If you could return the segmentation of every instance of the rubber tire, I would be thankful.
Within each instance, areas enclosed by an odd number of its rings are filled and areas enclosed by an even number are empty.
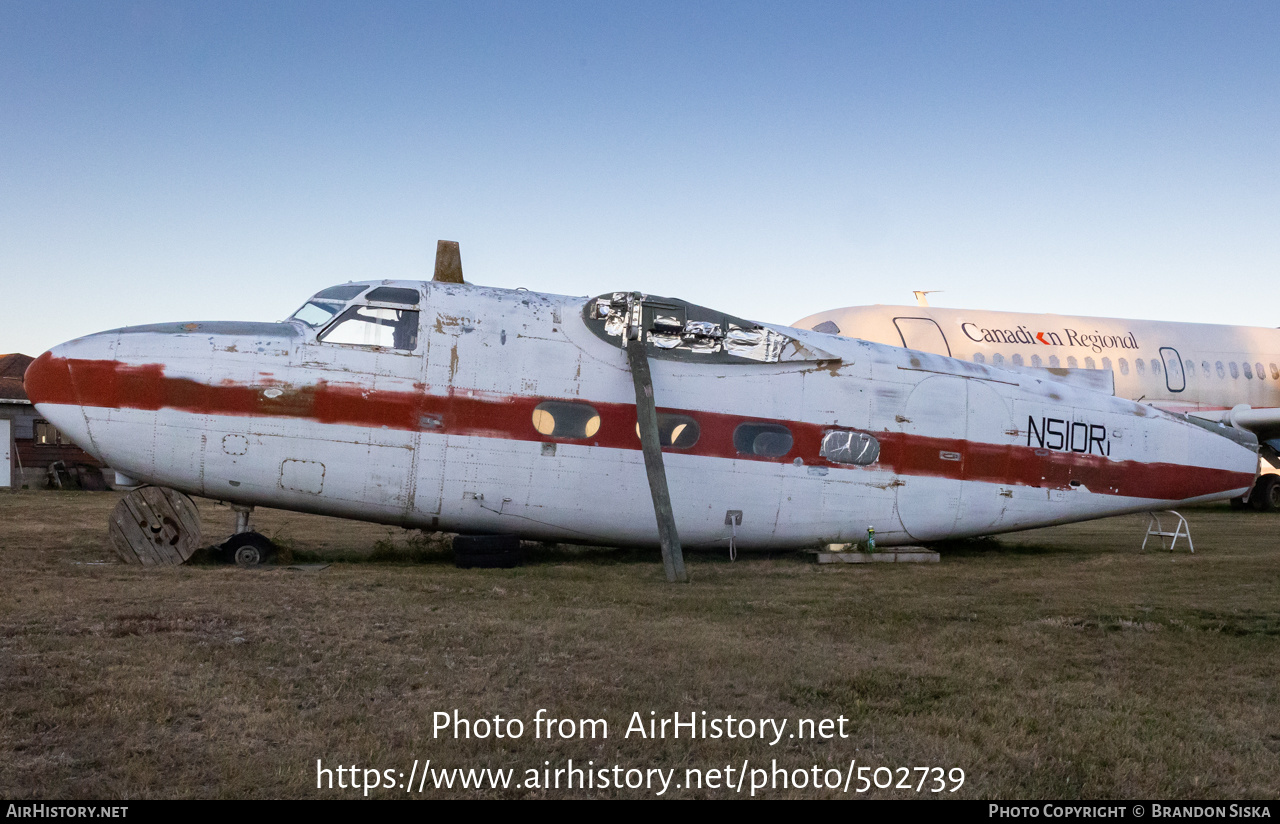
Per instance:
[[[224,562],[247,568],[251,568],[270,563],[277,557],[278,549],[272,541],[256,531],[236,534],[221,545],[219,554]]]
[[[1263,475],[1257,482],[1250,496],[1250,503],[1254,509],[1260,512],[1273,512],[1280,509],[1280,476],[1274,475]]]

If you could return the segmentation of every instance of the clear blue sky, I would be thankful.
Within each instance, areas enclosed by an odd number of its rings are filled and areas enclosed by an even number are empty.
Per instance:
[[[4,287],[0,350],[37,353],[63,340],[114,326],[172,320],[279,319],[321,287],[350,279],[430,277],[436,239],[458,239],[469,281],[573,295],[632,289],[682,297],[756,319],[783,322],[838,305],[911,302],[911,289],[941,289],[938,305],[1280,326],[1274,288],[1280,269],[1280,3],[1156,2],[601,3],[25,2],[0,1],[0,280]]]

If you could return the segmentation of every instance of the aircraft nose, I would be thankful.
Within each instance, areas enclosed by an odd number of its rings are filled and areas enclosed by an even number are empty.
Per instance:
[[[98,334],[85,337],[59,345],[39,356],[28,367],[24,375],[24,388],[27,395],[42,416],[84,450],[96,455],[85,410],[86,401],[85,392],[95,393],[95,382],[100,381],[103,370],[95,367],[114,360],[112,349],[113,335]]]
[[[59,347],[55,347],[36,358],[28,367],[24,375],[24,390],[33,404],[54,404],[71,405],[79,403],[71,376],[69,359],[58,354]]]

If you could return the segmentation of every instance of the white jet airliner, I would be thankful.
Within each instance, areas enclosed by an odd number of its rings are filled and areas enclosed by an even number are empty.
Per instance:
[[[848,336],[1015,370],[1080,370],[1056,374],[1058,380],[1074,380],[1121,397],[1255,433],[1262,444],[1258,480],[1249,494],[1232,502],[1238,505],[1248,502],[1263,512],[1280,508],[1280,330],[1270,328],[908,306],[873,305],[832,309],[795,321],[794,327]]]

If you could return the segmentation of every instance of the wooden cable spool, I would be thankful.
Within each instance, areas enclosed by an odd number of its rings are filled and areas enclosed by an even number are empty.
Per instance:
[[[109,519],[109,537],[111,545],[124,562],[152,566],[175,566],[185,563],[198,546],[201,536],[199,513],[193,501],[186,495],[169,488],[148,486],[129,492],[115,507]]]

